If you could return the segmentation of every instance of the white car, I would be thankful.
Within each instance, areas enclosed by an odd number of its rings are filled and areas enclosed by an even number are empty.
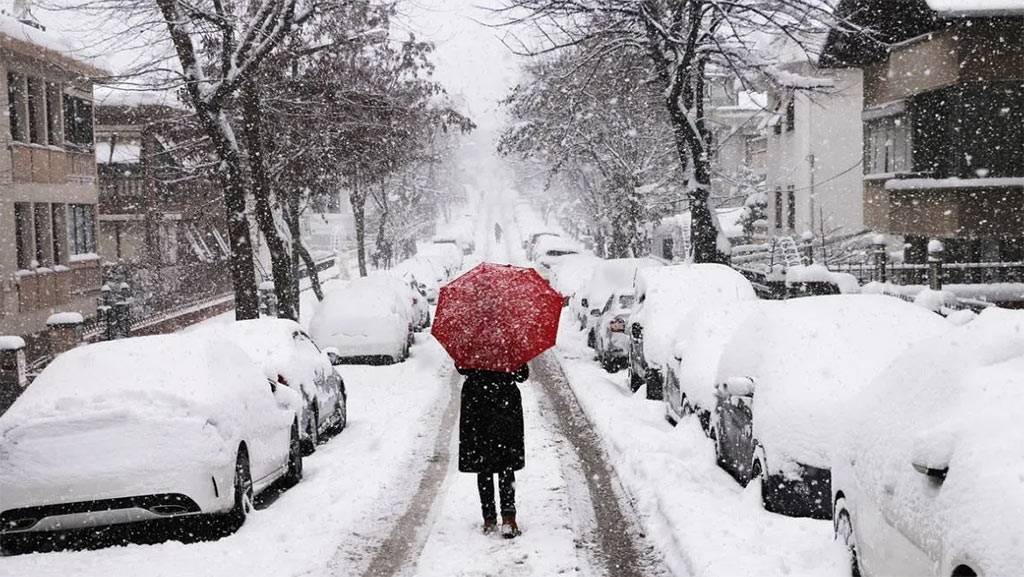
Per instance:
[[[612,293],[600,311],[600,316],[590,330],[589,343],[595,351],[599,362],[606,371],[613,372],[625,367],[628,363],[629,338],[626,332],[635,298],[631,288],[627,291]]]
[[[622,258],[601,260],[584,280],[585,286],[576,302],[573,312],[580,324],[581,329],[590,332],[600,315],[600,311],[613,293],[626,294],[633,294],[635,281],[639,270],[663,266],[660,262],[650,258]]]
[[[347,422],[347,395],[342,377],[334,368],[330,359],[295,321],[275,318],[261,318],[213,325],[188,333],[193,336],[227,340],[239,346],[263,371],[267,378],[294,389],[302,395],[305,407],[301,424],[302,441],[305,455],[314,452],[321,435],[342,430]]]
[[[408,304],[408,313],[412,319],[413,331],[420,332],[431,325],[430,307],[426,297],[425,292],[413,287],[413,283],[402,280],[399,276],[388,271],[376,271],[365,277],[353,280],[351,284],[356,285],[366,284],[379,286],[381,290],[392,291],[402,300]]]
[[[370,283],[355,283],[327,293],[310,322],[309,332],[315,341],[336,356],[336,362],[379,364],[390,364],[404,361],[408,356],[413,332],[407,304],[401,301],[394,292],[384,291]]]
[[[110,341],[76,348],[58,356],[0,419],[0,544],[13,550],[22,539],[57,531],[161,519],[215,515],[229,526],[240,526],[251,509],[254,496],[282,477],[294,483],[303,475],[299,428],[302,399],[297,392],[268,380],[244,352],[230,343],[182,335],[163,335]]]
[[[564,258],[572,255],[576,255],[580,253],[580,247],[559,237],[542,237],[533,247],[534,259],[541,271],[547,274]]]
[[[460,249],[456,244],[444,243],[436,244],[432,243],[430,244],[422,245],[418,254],[419,258],[427,258],[432,260],[443,269],[445,276],[445,280],[449,280],[460,273],[463,267],[464,259],[464,255]]]
[[[759,479],[762,504],[767,510],[783,514],[827,519],[832,517],[830,482],[831,455],[840,438],[835,419],[893,359],[914,342],[946,333],[953,325],[937,314],[895,298],[881,295],[834,295],[765,302],[738,328],[726,346],[718,365],[716,396],[711,428],[719,465],[743,485]]]
[[[719,362],[734,334],[752,314],[756,313],[762,304],[769,301],[752,300],[736,303],[730,306],[707,307],[691,311],[681,324],[682,329],[675,347],[675,357],[666,370],[663,394],[666,408],[666,418],[673,426],[688,415],[695,414],[706,434],[710,435],[711,414],[717,402],[716,391],[716,381]]]
[[[416,256],[402,262],[392,269],[393,274],[401,275],[401,279],[414,283],[421,293],[426,295],[427,301],[431,304],[436,303],[440,288],[446,281],[443,267],[436,266],[432,259]]]
[[[647,398],[661,401],[665,369],[674,359],[674,343],[678,341],[682,321],[692,311],[704,308],[732,306],[740,302],[756,300],[756,296],[750,282],[734,269],[719,264],[683,264],[671,266],[646,268],[639,271],[635,285],[636,303],[631,314],[628,332],[630,337],[629,356],[630,384],[633,392],[646,385]]]
[[[919,342],[894,361],[857,398],[837,408],[832,417],[842,421],[844,433],[832,460],[832,488],[837,538],[847,544],[852,553],[853,574],[868,577],[1016,577],[1024,571],[1024,493],[1021,489],[1024,473],[1024,312],[993,309],[982,312],[976,319],[941,336]]]

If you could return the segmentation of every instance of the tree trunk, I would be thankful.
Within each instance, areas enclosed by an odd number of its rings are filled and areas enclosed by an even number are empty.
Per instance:
[[[359,273],[362,278],[368,275],[367,271],[365,237],[365,207],[366,197],[360,187],[358,177],[353,181],[353,190],[350,194],[350,202],[354,216],[357,248],[357,256]]]
[[[296,241],[293,245],[298,255],[304,263],[311,283],[311,287],[318,301],[324,301],[324,295],[321,284],[319,280],[318,273],[315,262],[308,251],[300,241]]]
[[[261,119],[259,86],[254,80],[243,85],[241,97],[243,108],[243,128],[249,153],[249,162],[253,185],[257,223],[266,241],[270,253],[272,273],[279,317],[298,320],[296,304],[299,296],[293,290],[292,273],[289,252],[279,234],[274,220],[269,179],[264,164],[264,151],[261,132],[262,117]]]
[[[206,110],[199,114],[207,134],[212,140],[221,162],[218,177],[223,193],[231,254],[230,267],[235,298],[235,320],[259,318],[259,306],[249,222],[246,216],[246,190],[243,176],[241,156],[235,144],[234,133],[223,112]]]
[[[299,281],[299,273],[301,240],[300,209],[301,195],[299,190],[293,190],[288,196],[284,212],[284,219],[289,230],[292,240],[291,260],[292,290],[296,296],[295,311],[296,316],[301,318],[301,299]],[[323,299],[318,295],[318,301]]]

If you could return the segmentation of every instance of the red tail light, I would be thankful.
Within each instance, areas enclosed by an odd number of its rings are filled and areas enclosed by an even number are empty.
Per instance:
[[[611,332],[620,333],[625,332],[625,328],[626,324],[625,320],[621,318],[616,318],[611,320],[609,324],[609,331]]]
[[[279,374],[277,377],[277,382],[285,386],[289,386],[289,384],[287,380],[283,375]]]

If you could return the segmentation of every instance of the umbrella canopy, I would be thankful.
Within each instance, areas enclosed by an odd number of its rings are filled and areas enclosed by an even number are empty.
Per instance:
[[[563,298],[534,269],[483,263],[441,288],[432,333],[460,368],[499,371],[514,371],[555,344]]]

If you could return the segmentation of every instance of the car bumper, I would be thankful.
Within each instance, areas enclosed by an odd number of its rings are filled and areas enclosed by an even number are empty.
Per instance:
[[[167,423],[151,423],[141,426],[84,431],[74,438],[58,435],[27,436],[13,441],[6,439],[0,450],[0,498],[0,534],[26,533],[65,530],[224,511],[232,506],[235,450],[210,427],[182,427]]]
[[[343,359],[374,357],[401,357],[407,344],[406,335],[392,339],[368,339],[364,337],[342,338],[331,341],[327,346],[334,346],[338,351],[338,356]]]

